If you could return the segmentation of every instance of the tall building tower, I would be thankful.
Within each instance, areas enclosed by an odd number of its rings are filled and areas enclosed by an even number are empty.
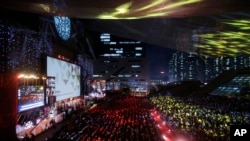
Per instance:
[[[179,69],[178,57],[178,53],[176,52],[172,54],[172,57],[169,62],[169,80],[170,82],[174,82],[178,81],[179,77],[179,73],[178,69],[179,71],[178,67]]]
[[[174,67],[175,69],[174,64],[173,55],[172,58],[169,60],[168,69],[169,67],[168,71],[169,77],[168,75],[169,79],[169,82],[174,82]]]
[[[196,61],[198,61],[193,54],[190,53],[187,58],[188,70],[187,79],[190,80],[195,80],[199,79],[197,78],[198,72],[197,68],[198,62]]]
[[[100,39],[99,56],[94,62],[94,79],[102,79],[106,80],[106,90],[118,90],[129,87],[132,91],[139,92],[146,92],[148,86],[149,78],[149,67],[147,61],[145,57],[145,50],[143,42],[120,38],[111,35],[111,34],[107,33],[103,33],[99,35]]]
[[[246,68],[250,68],[250,56],[244,56],[244,67]]]
[[[177,60],[179,65],[177,66],[179,66],[178,71],[179,69],[179,76],[178,81],[183,81],[185,78],[186,74],[185,65],[184,67],[185,60],[184,53],[183,52],[179,52],[178,55],[178,60]]]
[[[169,78],[170,82],[184,81],[187,80],[198,80],[202,82],[209,78],[204,77],[210,75],[210,68],[208,64],[209,61],[208,58],[203,59],[203,60],[199,57],[191,53],[187,54],[187,53],[176,51],[178,52],[176,52],[172,54],[172,57],[169,62]]]

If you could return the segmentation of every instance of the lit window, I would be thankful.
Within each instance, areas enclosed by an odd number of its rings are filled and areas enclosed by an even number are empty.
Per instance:
[[[116,42],[111,42],[108,44],[112,45],[116,45]]]
[[[136,53],[135,56],[142,56],[142,54],[140,53]]]
[[[142,66],[138,65],[133,65],[130,67],[135,68],[140,68]]]
[[[117,51],[115,52],[117,53],[123,53],[123,51],[121,50]]]
[[[105,38],[100,40],[103,42],[109,42],[111,40],[107,38]]]
[[[129,74],[127,74],[123,76],[127,77],[131,77],[131,75]]]
[[[94,77],[102,77],[102,75],[97,75],[99,74],[95,75],[91,75]]]
[[[135,50],[142,50],[142,47],[135,47]]]

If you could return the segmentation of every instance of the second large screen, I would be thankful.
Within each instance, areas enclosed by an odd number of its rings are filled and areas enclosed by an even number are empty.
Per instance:
[[[56,101],[59,101],[73,97],[81,96],[80,95],[81,87],[80,87],[81,67],[78,65],[61,60],[51,57],[47,56],[47,77],[50,78],[54,78],[53,83],[54,84],[51,84],[47,85],[47,96],[54,95],[52,96],[56,96]],[[51,82],[50,80],[49,84]]]

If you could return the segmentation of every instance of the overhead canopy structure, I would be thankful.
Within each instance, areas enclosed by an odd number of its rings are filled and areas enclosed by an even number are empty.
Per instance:
[[[73,18],[80,19],[83,23],[85,29],[98,32],[108,32],[114,35],[126,38],[143,41],[150,44],[186,52],[190,52],[198,55],[212,57],[247,55],[250,55],[250,11],[248,11],[250,8],[249,2],[245,0],[160,0],[135,0],[131,1],[123,0],[104,0],[106,1],[94,0],[89,1],[81,0],[8,0],[1,3],[0,7],[5,9],[42,14],[58,15],[67,16]]]

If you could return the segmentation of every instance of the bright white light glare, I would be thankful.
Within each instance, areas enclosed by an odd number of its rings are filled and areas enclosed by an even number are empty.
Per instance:
[[[34,79],[38,79],[40,77],[35,76],[37,75],[29,74],[19,74],[18,77],[19,78]]]
[[[19,76],[18,74],[18,78],[23,78],[24,76],[24,74],[20,74]]]
[[[30,104],[21,106],[20,109],[20,111],[22,111],[30,109],[41,106],[45,105],[44,104],[44,102],[38,102],[36,103]]]
[[[166,141],[169,139],[164,135],[162,135],[162,138]]]

